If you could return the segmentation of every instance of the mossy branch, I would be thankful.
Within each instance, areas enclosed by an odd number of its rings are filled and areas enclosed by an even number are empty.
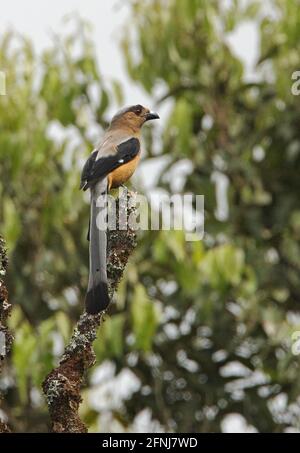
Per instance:
[[[8,292],[4,283],[1,277],[6,274],[7,266],[7,259],[5,245],[4,241],[0,236],[0,372],[1,374],[4,359],[10,351],[12,345],[13,337],[6,324],[11,311],[11,305],[8,301]],[[8,425],[4,421],[0,419],[0,433],[6,432],[10,432]],[[1,400],[1,394],[0,397]]]
[[[80,391],[86,371],[95,364],[95,354],[93,348],[93,343],[96,338],[98,329],[103,319],[104,312],[96,315],[91,315],[84,312],[80,317],[70,341],[65,350],[58,367],[51,371],[43,383],[43,389],[47,402],[51,419],[53,432],[87,432],[87,428],[78,415],[79,406],[82,400]],[[108,230],[107,273],[108,271],[109,290],[111,297],[116,289],[125,269],[129,257],[136,246],[136,232],[128,227],[120,230],[117,218],[116,230]],[[116,202],[116,213],[124,210],[127,219],[135,212],[134,201],[135,194],[126,190]]]

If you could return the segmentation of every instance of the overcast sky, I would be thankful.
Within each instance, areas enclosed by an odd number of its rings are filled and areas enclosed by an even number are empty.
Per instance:
[[[119,49],[119,42],[122,35],[122,26],[129,14],[129,9],[125,0],[54,0],[50,2],[38,0],[12,0],[6,1],[0,0],[1,4],[0,27],[0,33],[10,27],[15,28],[18,32],[27,34],[34,42],[36,49],[41,50],[51,42],[51,33],[62,31],[62,20],[63,16],[73,11],[78,12],[83,19],[88,19],[93,25],[93,35],[96,46],[100,69],[104,76],[113,76],[121,81],[125,90],[125,97],[126,103],[147,103],[149,100],[143,91],[134,84],[128,80]],[[246,62],[249,73],[256,58],[258,45],[255,27],[251,24],[243,24],[229,40],[235,52]]]
[[[35,0],[10,0],[5,2],[1,0],[0,33],[12,27],[19,32],[27,35],[33,40],[36,50],[41,50],[51,43],[51,35],[55,32],[63,31],[62,20],[63,16],[75,11],[82,17],[93,24],[93,36],[96,46],[99,65],[102,75],[115,78],[121,80],[125,90],[125,103],[147,103],[148,99],[142,90],[128,80],[119,49],[119,44],[122,33],[122,27],[129,13],[129,9],[125,1],[117,0],[54,0],[50,2]]]

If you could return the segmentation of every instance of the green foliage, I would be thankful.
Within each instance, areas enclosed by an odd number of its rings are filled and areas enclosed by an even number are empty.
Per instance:
[[[237,286],[240,282],[244,266],[244,255],[243,250],[235,248],[228,244],[218,246],[208,251],[200,264],[200,269],[205,281],[207,281],[210,286],[217,289],[222,293],[222,288],[226,288],[227,285]]]
[[[146,351],[151,350],[152,341],[156,332],[159,319],[159,311],[155,304],[155,302],[149,298],[143,286],[139,284],[135,286],[135,290],[132,299],[131,306],[132,322],[133,332],[135,336],[135,348],[139,350]]]
[[[135,367],[144,385],[149,384],[152,390],[138,407],[150,407],[154,418],[169,428],[181,431],[220,431],[226,414],[239,413],[259,431],[282,431],[289,427],[300,427],[292,403],[298,404],[299,386],[296,376],[299,371],[299,358],[291,353],[292,335],[299,327],[299,273],[300,267],[298,219],[299,205],[299,102],[291,93],[291,75],[299,66],[299,13],[294,2],[274,2],[278,15],[264,17],[258,2],[218,2],[168,0],[168,1],[131,2],[135,26],[127,30],[123,43],[129,74],[150,93],[165,86],[161,102],[168,101],[171,108],[162,136],[162,155],[169,156],[168,173],[162,174],[158,185],[172,193],[172,172],[180,159],[189,159],[193,169],[186,178],[183,191],[205,195],[205,225],[206,235],[202,244],[183,244],[179,236],[148,233],[137,260],[138,279],[147,289],[147,293],[162,303],[165,316],[155,337],[153,349],[158,364],[154,371],[142,356]],[[261,57],[257,68],[258,82],[252,83],[245,82],[243,65],[232,53],[226,42],[227,33],[235,30],[245,20],[255,20],[260,27]],[[216,172],[227,179],[230,185],[226,194],[229,210],[228,218],[220,220],[217,215]],[[278,396],[288,399],[282,411],[274,410],[273,404]],[[127,406],[132,416],[138,412],[131,400]],[[154,252],[151,258],[147,244],[154,241]],[[234,371],[233,363],[246,368]],[[137,46],[140,58],[131,50]],[[261,381],[256,379],[261,372]]]
[[[195,0],[149,0],[131,2],[130,29],[125,29],[122,46],[129,76],[152,96],[165,89],[156,109],[168,104],[168,116],[162,115],[159,157],[168,157],[168,165],[159,176],[157,186],[172,194],[175,169],[181,160],[188,161],[192,169],[185,179],[182,191],[205,195],[205,236],[203,242],[186,242],[182,231],[154,231],[141,233],[138,247],[128,267],[115,304],[100,331],[96,344],[97,361],[108,359],[115,364],[116,390],[123,371],[130,371],[140,381],[132,397],[126,397],[116,406],[108,399],[106,411],[126,430],[146,407],[165,430],[188,432],[219,432],[227,415],[238,413],[257,430],[276,432],[299,428],[299,357],[292,354],[293,332],[299,331],[300,265],[300,175],[299,99],[291,94],[292,72],[299,69],[299,9],[293,1],[272,1],[277,14],[267,17],[260,9],[260,2],[231,2]],[[97,124],[104,127],[112,93],[121,103],[123,90],[117,80],[113,81],[111,92],[107,91],[95,63],[94,52],[86,27],[78,21],[76,33],[57,38],[54,45],[38,59],[30,42],[23,38],[14,51],[9,44],[15,37],[8,33],[0,42],[0,61],[8,72],[8,95],[0,98],[0,157],[1,229],[8,241],[11,262],[9,276],[11,299],[21,307],[14,312],[12,322],[16,337],[12,359],[16,380],[8,392],[8,406],[14,408],[9,415],[17,427],[30,408],[23,430],[36,430],[36,415],[44,415],[45,407],[32,401],[31,390],[38,388],[43,377],[56,360],[55,343],[68,341],[74,319],[79,314],[87,279],[87,250],[86,233],[88,208],[78,190],[79,168],[91,148],[89,126]],[[242,62],[232,52],[225,38],[247,19],[258,23],[261,44],[256,82],[247,82]],[[227,179],[229,189],[224,193],[230,215],[220,219],[215,174]],[[97,426],[95,407],[90,408],[87,389],[83,413],[86,420]],[[96,84],[100,90],[99,99],[91,99],[90,88]],[[50,125],[64,132],[62,141],[52,135]],[[81,57],[74,56],[73,49],[78,43],[84,50]],[[146,149],[150,151],[153,138],[148,130]],[[39,70],[39,81],[34,76],[36,66]],[[287,402],[278,406],[278,398]],[[46,430],[45,421],[38,429]]]
[[[53,339],[66,342],[72,330],[73,323],[81,311],[88,273],[87,265],[88,257],[86,234],[88,223],[89,207],[79,189],[79,183],[81,167],[101,133],[101,126],[106,126],[105,114],[109,104],[110,94],[104,89],[101,75],[98,69],[89,30],[85,23],[73,17],[71,23],[73,31],[66,31],[62,36],[54,36],[53,45],[37,56],[31,41],[12,32],[3,35],[0,41],[0,68],[5,68],[7,79],[7,95],[0,98],[0,228],[7,241],[10,265],[7,278],[12,302],[22,310],[18,314],[18,323],[13,325],[16,335],[12,361],[15,370],[16,382],[8,396],[13,401],[19,401],[20,408],[9,414],[17,430],[36,430],[35,417],[25,417],[23,411],[34,403],[31,399],[31,388],[40,393],[41,382],[56,360],[53,347]],[[91,90],[94,85],[98,88],[99,96],[91,99]],[[45,407],[42,399],[37,405],[44,414]],[[98,134],[92,137],[91,132],[97,124]],[[70,23],[65,23],[68,30]],[[78,48],[82,50],[78,56]]]
[[[58,311],[55,315],[39,323],[37,327],[32,325],[31,323],[23,318],[22,312],[19,308],[15,308],[10,323],[12,329],[16,332],[15,336],[12,359],[18,385],[17,388],[21,403],[25,405],[30,404],[30,391],[31,387],[39,390],[45,377],[53,368],[56,362],[56,358],[54,352],[55,339],[62,349],[63,344],[69,340],[71,332],[70,326],[70,322],[64,313]]]
[[[98,341],[95,342],[95,350],[99,359],[112,358],[118,358],[122,356],[124,351],[124,326],[125,318],[124,314],[117,314],[112,317],[105,319],[105,321],[101,331],[101,336]]]

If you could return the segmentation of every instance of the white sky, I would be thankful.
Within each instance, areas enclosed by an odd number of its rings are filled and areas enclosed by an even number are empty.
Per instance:
[[[119,44],[122,33],[122,27],[130,11],[125,0],[53,0],[49,2],[38,0],[0,0],[1,9],[0,24],[0,33],[11,27],[31,38],[37,50],[43,50],[51,41],[51,33],[62,31],[62,19],[65,15],[75,11],[83,18],[89,20],[93,26],[93,36],[97,51],[101,73],[105,76],[119,79],[122,83],[125,93],[125,103],[148,103],[149,99],[144,91],[128,80],[119,48]],[[258,42],[256,27],[249,22],[238,27],[237,31],[230,37],[228,41],[237,55],[243,59],[250,74],[257,55]]]
[[[125,1],[119,0],[52,0],[51,2],[38,0],[0,0],[1,9],[0,22],[0,35],[9,28],[13,28],[19,32],[25,34],[31,38],[37,50],[41,50],[50,44],[53,32],[63,31],[62,18],[66,15],[74,11],[93,24],[93,36],[96,47],[100,70],[104,76],[121,80],[125,93],[125,103],[148,103],[149,99],[141,89],[128,80],[119,49],[119,43],[122,36],[122,27],[129,13],[129,9]]]

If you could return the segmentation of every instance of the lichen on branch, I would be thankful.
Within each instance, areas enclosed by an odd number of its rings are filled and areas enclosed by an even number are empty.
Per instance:
[[[3,362],[10,350],[12,345],[13,337],[6,324],[11,311],[11,305],[8,300],[8,292],[3,280],[1,278],[5,276],[7,268],[7,258],[4,240],[0,236],[0,372],[1,374]],[[0,432],[10,432],[8,425],[0,419]],[[1,394],[0,397],[1,400]]]
[[[86,371],[95,364],[96,357],[93,348],[93,343],[97,336],[98,329],[104,317],[105,312],[93,316],[84,312],[77,323],[70,341],[66,347],[58,367],[51,371],[42,384],[49,410],[53,432],[87,432],[87,428],[78,415],[79,406],[82,400],[80,393]],[[107,239],[107,271],[110,297],[112,297],[121,279],[128,260],[136,245],[136,231],[127,226],[127,229],[119,229],[119,223],[117,218],[116,230],[108,230]],[[127,220],[135,213],[135,194],[125,190],[116,203],[116,212],[120,212],[124,207]]]

